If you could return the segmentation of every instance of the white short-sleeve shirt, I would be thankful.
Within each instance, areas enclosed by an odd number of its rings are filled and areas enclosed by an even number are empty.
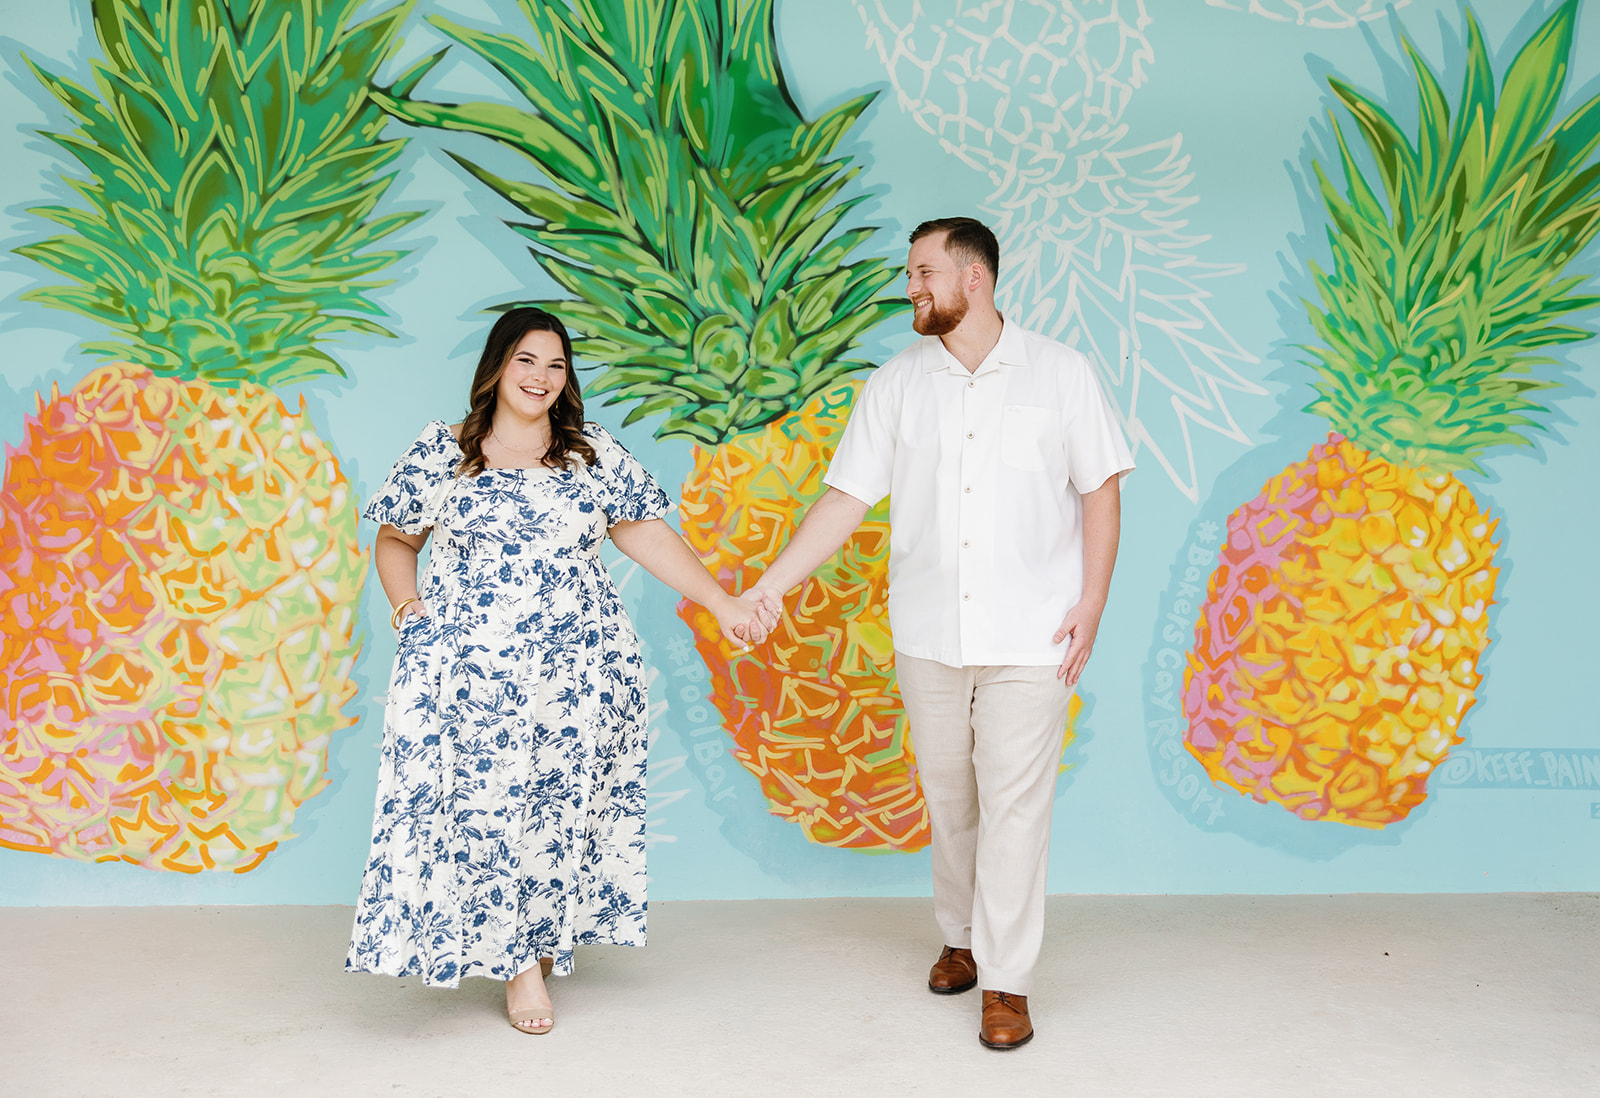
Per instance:
[[[874,371],[861,391],[824,482],[871,505],[889,495],[891,531],[889,613],[896,650],[951,666],[1056,664],[1067,648],[1052,636],[1083,593],[1082,495],[1135,467],[1125,439],[1087,357],[1057,342],[1005,322],[999,341],[976,371],[969,373],[936,337],[924,337]]]

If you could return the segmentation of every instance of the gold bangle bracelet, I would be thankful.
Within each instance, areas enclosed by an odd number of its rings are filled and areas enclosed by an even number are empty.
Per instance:
[[[394,608],[391,618],[391,627],[398,631],[400,617],[405,608],[412,603],[421,601],[420,597],[413,597],[405,600]]]

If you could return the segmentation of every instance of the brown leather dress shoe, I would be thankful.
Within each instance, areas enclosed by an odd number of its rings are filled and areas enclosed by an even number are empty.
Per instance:
[[[985,989],[982,993],[982,1017],[979,1037],[982,1044],[990,1049],[1005,1050],[1018,1048],[1032,1039],[1033,1031],[1027,1005],[1027,996]]]
[[[978,978],[977,967],[970,949],[945,946],[939,958],[931,968],[928,983],[929,989],[936,994],[955,994],[967,991],[975,986]]]

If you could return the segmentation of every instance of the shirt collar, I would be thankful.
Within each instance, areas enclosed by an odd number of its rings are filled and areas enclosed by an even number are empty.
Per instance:
[[[1008,322],[1002,314],[1002,332],[996,344],[976,370],[969,375],[966,369],[944,347],[938,337],[924,337],[928,342],[923,354],[923,370],[928,373],[944,370],[962,376],[976,376],[996,371],[1001,366],[1027,366],[1026,348],[1021,328]]]

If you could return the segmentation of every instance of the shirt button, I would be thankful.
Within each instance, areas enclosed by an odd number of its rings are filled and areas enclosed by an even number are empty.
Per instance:
[[[970,600],[970,593],[963,593],[963,600]]]
[[[971,493],[972,489],[970,485],[964,488],[965,493]]]
[[[975,387],[975,381],[969,381],[969,386],[967,387],[971,388]]]
[[[966,436],[969,439],[973,439],[975,436],[973,432],[968,432]]]
[[[970,547],[970,541],[963,541],[961,547],[966,548]]]

